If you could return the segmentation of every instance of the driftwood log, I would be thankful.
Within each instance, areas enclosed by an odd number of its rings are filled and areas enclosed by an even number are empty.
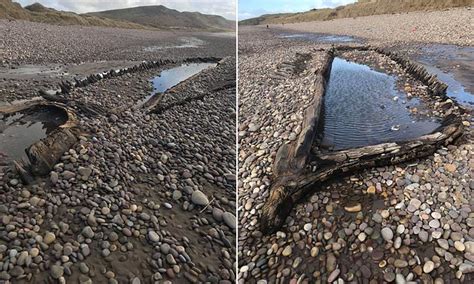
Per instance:
[[[324,68],[314,75],[314,91],[311,105],[306,109],[301,133],[295,141],[282,145],[277,152],[273,169],[273,177],[269,196],[263,206],[260,224],[263,233],[272,233],[279,229],[295,204],[329,178],[361,169],[395,164],[431,155],[440,147],[451,143],[463,134],[462,120],[455,110],[447,110],[447,115],[443,120],[440,127],[431,133],[409,141],[383,144],[326,153],[312,151],[326,86],[329,76],[334,53],[339,50],[333,49],[328,51],[323,63]],[[424,68],[398,55],[378,48],[364,47],[340,47],[340,50],[358,49],[365,50],[373,50],[388,56],[402,66],[407,73],[426,84],[431,94],[446,98],[445,94],[447,86],[426,72]],[[453,107],[453,104],[447,104]]]

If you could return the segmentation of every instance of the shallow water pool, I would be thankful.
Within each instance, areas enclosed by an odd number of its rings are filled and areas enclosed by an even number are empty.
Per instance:
[[[455,100],[462,105],[468,108],[474,108],[474,47],[462,47],[453,45],[441,44],[431,44],[421,48],[421,54],[413,58],[419,62],[426,68],[429,73],[437,76],[440,81],[448,85],[447,96]]]
[[[396,77],[373,70],[368,66],[352,62],[339,58],[335,58],[332,67],[329,81],[324,100],[322,125],[320,125],[322,138],[321,147],[338,150],[390,142],[409,140],[431,132],[441,125],[434,118],[422,118],[413,116],[407,107],[417,106],[420,102],[416,99],[408,100],[405,94],[396,88]]]
[[[25,149],[46,136],[61,125],[67,121],[67,117],[65,113],[55,108],[45,108],[24,112],[18,113],[8,116],[2,116],[0,113],[0,160],[7,161],[17,160],[22,158],[26,158]]]
[[[159,93],[164,93],[169,89],[175,86],[181,82],[193,76],[207,68],[216,66],[218,63],[187,63],[179,66],[164,70],[160,74],[152,79],[153,91],[140,103],[142,104],[146,102],[155,95]]]
[[[357,41],[354,37],[343,35],[331,35],[327,34],[307,33],[299,33],[295,34],[289,33],[284,33],[280,35],[280,38],[293,39],[304,40],[316,42],[335,43],[341,42],[339,43],[353,42]]]

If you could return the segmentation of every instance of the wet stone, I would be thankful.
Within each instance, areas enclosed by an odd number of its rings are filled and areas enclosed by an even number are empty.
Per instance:
[[[423,266],[423,272],[426,273],[430,273],[434,270],[435,264],[431,261],[427,261]]]
[[[362,265],[360,269],[364,278],[369,279],[372,275],[372,273],[370,269],[366,265]]]
[[[340,273],[340,270],[338,269],[334,269],[336,270],[332,271],[328,278],[328,282],[331,283],[336,280]]]
[[[149,231],[148,233],[148,237],[151,242],[158,242],[160,239],[159,235],[154,231]]]
[[[288,256],[291,255],[292,251],[292,250],[291,246],[286,246],[282,252],[283,257],[284,256]]]
[[[55,241],[56,238],[54,233],[49,232],[48,231],[45,235],[43,240],[45,244],[50,244]]]
[[[376,213],[372,216],[372,220],[377,223],[381,223],[383,220],[382,216],[380,214]]]
[[[422,242],[427,242],[429,237],[428,233],[426,231],[422,230],[418,233],[418,236]]]
[[[350,213],[354,213],[358,212],[362,210],[362,207],[360,203],[357,203],[357,204],[349,206],[344,207],[345,210]]]
[[[53,265],[51,268],[51,275],[54,279],[58,279],[63,276],[64,272],[64,267],[57,265]]]
[[[92,238],[94,237],[94,233],[91,227],[89,226],[85,226],[87,227],[84,227],[82,231],[82,235],[87,238]]]
[[[403,268],[408,266],[408,262],[404,260],[398,259],[396,259],[394,263],[394,266],[398,268]]]
[[[11,276],[16,277],[22,276],[24,273],[24,269],[22,267],[18,266],[14,266],[13,269],[10,270],[9,273]]]
[[[391,272],[392,271],[388,271],[383,274],[383,276],[385,281],[389,282],[389,283],[394,281],[396,276],[395,273]]]
[[[229,228],[234,229],[236,228],[236,218],[233,214],[229,212],[225,212],[222,216],[222,218],[224,222]]]
[[[408,210],[409,212],[413,212],[419,209],[421,205],[421,201],[415,198],[411,200],[410,201],[410,202],[408,206]]]
[[[209,201],[206,195],[202,192],[198,190],[197,190],[193,192],[192,197],[191,199],[194,204],[204,206],[208,204],[209,202]]]
[[[429,226],[433,228],[435,228],[435,229],[440,227],[440,223],[437,219],[433,219],[435,220],[431,220],[429,223]]]
[[[449,244],[447,240],[443,239],[438,239],[437,242],[440,247],[446,250],[450,249],[449,248]]]
[[[372,253],[372,259],[374,260],[378,260],[376,261],[382,260],[384,256],[384,252],[380,250],[374,250]]]
[[[392,240],[393,238],[393,232],[390,228],[386,227],[381,230],[381,234],[384,240],[387,241],[387,242]]]
[[[454,243],[454,247],[460,252],[464,252],[465,248],[465,245],[460,241],[455,241]]]

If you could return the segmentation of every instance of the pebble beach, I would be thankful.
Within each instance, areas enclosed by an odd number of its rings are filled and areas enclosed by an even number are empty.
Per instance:
[[[298,202],[277,232],[266,235],[260,229],[259,218],[264,203],[269,194],[276,153],[281,144],[291,142],[300,133],[304,111],[309,99],[305,92],[312,83],[290,80],[294,70],[282,70],[301,54],[312,54],[308,65],[317,73],[324,49],[330,48],[332,43],[290,40],[280,37],[281,33],[319,33],[355,36],[364,43],[347,43],[353,45],[368,43],[393,50],[400,44],[454,43],[460,45],[472,45],[472,31],[466,27],[473,10],[461,9],[436,12],[389,15],[294,24],[265,27],[240,27],[239,32],[239,204],[238,211],[239,219],[238,276],[241,283],[471,283],[474,270],[473,261],[474,221],[472,190],[474,190],[472,120],[469,108],[463,113],[464,134],[455,144],[441,148],[429,157],[391,166],[373,168],[337,177],[315,187],[313,193]],[[416,22],[416,33],[406,31]]]
[[[143,61],[162,60],[165,64],[100,80],[83,87],[77,87],[62,96],[77,115],[77,142],[61,158],[48,175],[26,185],[7,163],[0,166],[0,283],[195,283],[199,282],[230,283],[235,281],[236,246],[235,147],[235,38],[211,34],[173,34],[168,32],[82,27],[61,27],[35,23],[0,21],[3,43],[1,58],[4,74],[30,63],[40,67],[58,64],[63,68],[82,66],[87,59],[90,67],[80,70],[78,78],[105,71],[133,66]],[[139,106],[153,90],[151,79],[185,59],[199,57],[217,57],[216,66],[205,70],[180,84],[165,95],[166,106],[156,113]],[[37,97],[40,90],[56,89],[59,82],[70,79],[72,75],[61,72],[51,77],[38,73],[22,74],[3,79],[0,84],[2,104]],[[174,48],[182,38],[201,38],[200,47]],[[85,112],[77,105],[87,105],[98,112]],[[26,32],[35,36],[17,36]]]

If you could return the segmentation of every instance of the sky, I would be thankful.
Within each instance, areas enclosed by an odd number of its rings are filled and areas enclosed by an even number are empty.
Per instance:
[[[338,6],[356,2],[356,0],[238,0],[239,6],[239,11],[238,15],[240,20],[256,17],[265,14],[269,14],[289,12],[301,12],[316,8],[333,8]]]
[[[45,6],[59,10],[70,11],[78,13],[82,13],[99,11],[132,7],[154,5],[163,5],[169,8],[181,11],[199,12],[209,14],[219,15],[231,20],[236,20],[236,0],[13,0],[24,6],[38,2]]]

